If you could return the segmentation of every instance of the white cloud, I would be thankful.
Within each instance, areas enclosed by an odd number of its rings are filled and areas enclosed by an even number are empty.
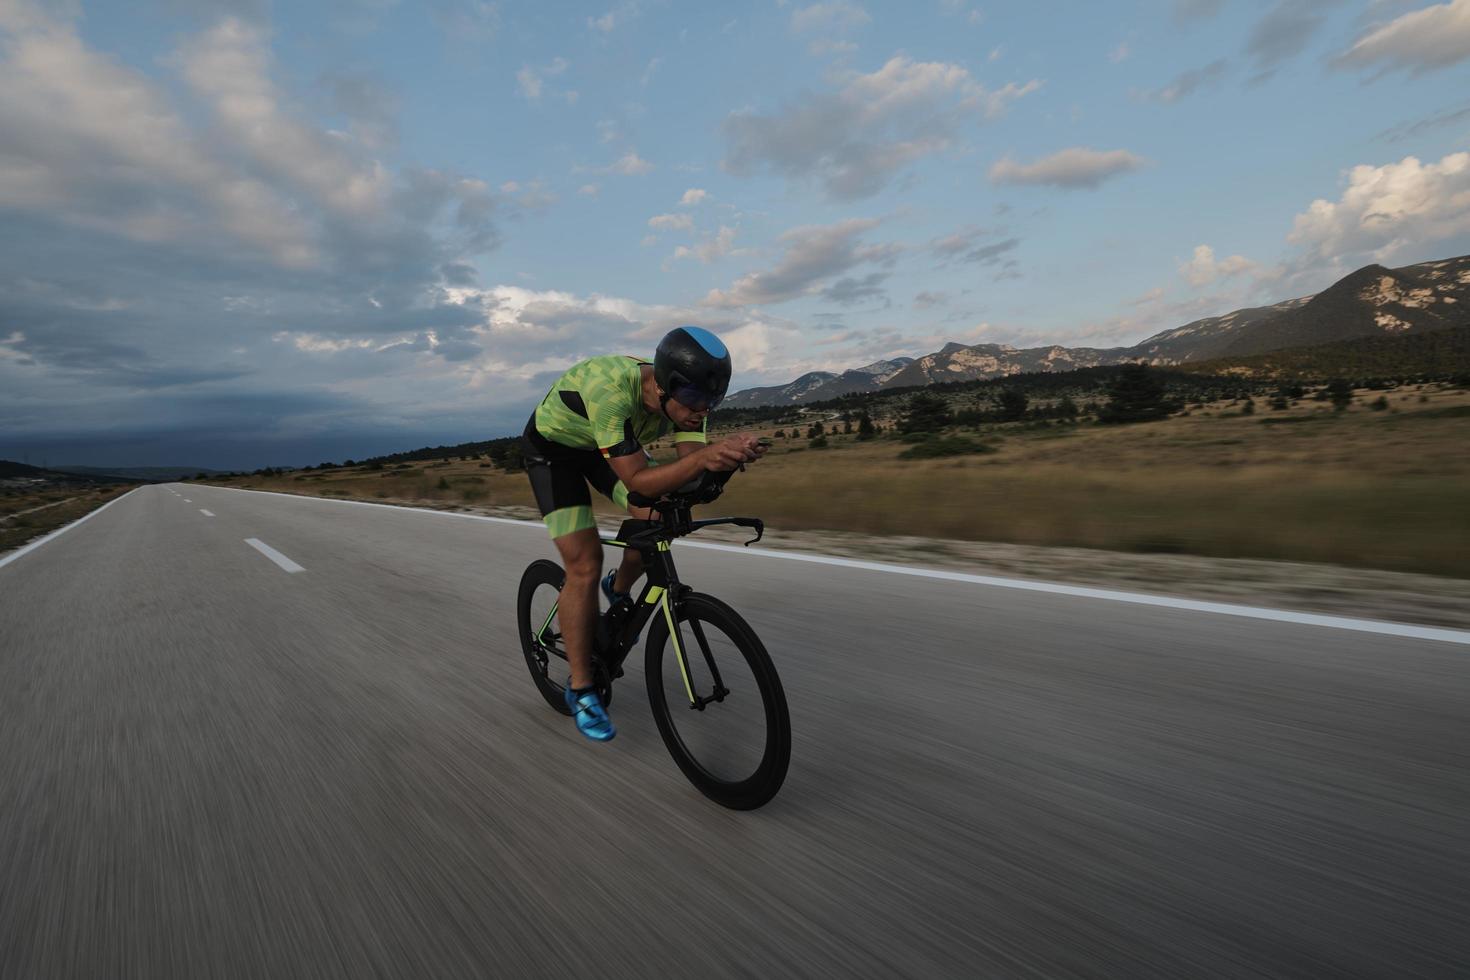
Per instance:
[[[270,56],[262,32],[238,20],[228,19],[182,47],[179,58],[186,81],[210,105],[226,138],[250,157],[254,165],[305,191],[342,215],[359,218],[378,216],[387,204],[391,181],[387,171],[375,162],[357,161],[324,134],[294,118],[285,107],[285,100],[269,77]]]
[[[653,165],[640,157],[635,151],[629,151],[608,167],[601,172],[613,173],[625,176],[637,176],[647,174],[654,169]]]
[[[1452,0],[1405,14],[1369,32],[1333,61],[1336,66],[1350,68],[1362,68],[1381,64],[1384,70],[1401,69],[1417,74],[1451,65],[1470,57],[1470,0]]]
[[[1109,52],[1108,59],[1112,63],[1117,64],[1127,59],[1131,53],[1129,43],[1125,41],[1120,43]]]
[[[549,189],[541,179],[536,179],[524,184],[516,181],[508,181],[501,185],[500,190],[506,202],[526,211],[541,211],[560,200],[554,191]]]
[[[990,180],[996,183],[1048,185],[1066,188],[1080,188],[1095,189],[1105,180],[1143,167],[1147,162],[1144,158],[1125,150],[1100,151],[1085,147],[1071,147],[1028,164],[1019,163],[1007,157],[994,164],[989,171]]]
[[[634,0],[628,0],[598,17],[590,17],[586,18],[586,24],[589,29],[603,35],[608,35],[620,26],[624,26],[641,12],[640,4]]]
[[[699,243],[693,246],[678,246],[671,257],[673,261],[685,258],[695,258],[705,265],[722,258],[734,254],[743,254],[743,250],[733,250],[733,244],[736,233],[734,228],[722,225],[714,236],[704,236]]]
[[[648,227],[658,230],[674,230],[693,231],[693,219],[687,214],[661,214],[648,219]]]
[[[727,171],[743,177],[767,168],[792,178],[815,177],[821,180],[831,198],[851,200],[877,194],[902,167],[951,147],[963,123],[984,121],[1002,114],[1012,102],[1039,89],[1041,82],[1010,83],[995,91],[978,83],[965,68],[953,64],[916,62],[899,55],[871,74],[843,71],[830,75],[838,86],[835,92],[804,97],[776,114],[761,115],[750,109],[732,113],[722,126],[730,146],[723,164]]]
[[[1310,257],[1321,260],[1368,255],[1376,261],[1389,261],[1402,251],[1470,233],[1470,153],[1458,151],[1426,165],[1411,155],[1396,163],[1379,166],[1358,165],[1347,173],[1347,185],[1338,201],[1315,200],[1305,212],[1296,215],[1289,241],[1306,249]]]
[[[697,188],[690,188],[685,191],[681,198],[680,203],[681,206],[694,206],[703,203],[708,197],[707,191]]]
[[[1220,260],[1216,259],[1213,249],[1209,245],[1201,244],[1196,247],[1190,260],[1178,263],[1180,273],[1193,286],[1198,288],[1212,283],[1219,279],[1229,278],[1258,269],[1257,263],[1237,254]],[[1154,295],[1150,293],[1141,299],[1146,302]]]
[[[544,78],[562,75],[570,65],[564,58],[556,57],[548,64],[539,68],[524,66],[516,73],[517,85],[521,95],[531,101],[540,100],[545,89]],[[577,97],[575,92],[562,93],[569,102],[575,102]]]
[[[599,192],[599,185],[594,183],[583,184],[579,189],[577,193],[584,196],[596,196]]]
[[[794,10],[791,17],[791,28],[794,32],[803,33],[818,31],[840,33],[858,29],[870,23],[872,17],[860,6],[840,0],[833,0],[833,2],[819,3]]]
[[[311,267],[319,258],[310,226],[280,194],[259,178],[235,171],[198,140],[158,87],[141,75],[89,50],[68,25],[52,21],[36,7],[0,3],[5,59],[0,64],[0,178],[0,206],[59,218],[72,224],[144,243],[202,241],[223,235],[266,252],[277,265]]]
[[[726,308],[782,302],[819,291],[821,283],[863,263],[890,264],[901,249],[893,244],[861,245],[859,238],[877,225],[876,219],[849,219],[832,225],[798,227],[785,232],[780,239],[787,249],[773,268],[741,277],[726,291],[712,289],[702,302],[707,307]]]
[[[477,386],[494,387],[510,380],[528,381],[561,371],[584,358],[614,350],[649,354],[662,335],[680,324],[697,323],[719,335],[731,352],[737,379],[768,369],[771,352],[791,349],[801,342],[801,333],[793,322],[758,312],[723,312],[673,305],[650,305],[619,297],[596,294],[582,296],[568,292],[501,285],[489,290],[463,290],[459,300],[485,308],[485,322],[473,334],[483,353],[465,366]]]

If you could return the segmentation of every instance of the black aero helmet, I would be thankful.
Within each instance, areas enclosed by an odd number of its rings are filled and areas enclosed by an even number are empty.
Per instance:
[[[691,410],[697,411],[713,409],[723,400],[729,385],[732,367],[730,355],[722,341],[711,332],[695,326],[682,326],[667,333],[657,347],[654,363],[655,381],[665,394],[665,399],[672,397]]]

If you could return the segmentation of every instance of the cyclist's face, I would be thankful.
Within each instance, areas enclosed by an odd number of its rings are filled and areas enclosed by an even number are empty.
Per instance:
[[[700,428],[707,414],[707,410],[696,411],[689,408],[674,398],[669,398],[667,402],[668,415],[679,428],[687,430],[695,430]]]

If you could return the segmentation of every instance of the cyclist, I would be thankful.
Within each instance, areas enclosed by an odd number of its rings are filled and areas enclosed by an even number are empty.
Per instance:
[[[753,437],[738,435],[708,444],[707,416],[727,394],[732,362],[724,344],[712,333],[696,326],[682,326],[662,337],[652,363],[633,356],[612,355],[589,358],[568,369],[552,386],[527,423],[521,444],[536,501],[567,573],[559,601],[559,618],[570,671],[564,697],[580,732],[597,742],[612,739],[616,731],[594,687],[591,654],[598,613],[597,590],[603,562],[602,546],[591,507],[588,484],[640,519],[654,519],[652,510],[628,505],[629,491],[655,499],[710,471],[728,471],[759,458],[766,450]],[[643,572],[641,555],[634,549],[625,550],[620,566],[601,580],[602,591],[611,603],[627,595]],[[659,467],[642,447],[672,430],[678,460]]]

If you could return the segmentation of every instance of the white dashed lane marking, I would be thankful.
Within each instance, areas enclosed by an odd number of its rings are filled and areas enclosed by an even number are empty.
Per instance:
[[[209,517],[214,517],[215,515],[210,511],[206,509],[201,509],[200,511],[204,516]]]
[[[305,569],[272,547],[256,538],[244,539],[246,543],[264,555],[285,571],[289,573],[303,572]]]

